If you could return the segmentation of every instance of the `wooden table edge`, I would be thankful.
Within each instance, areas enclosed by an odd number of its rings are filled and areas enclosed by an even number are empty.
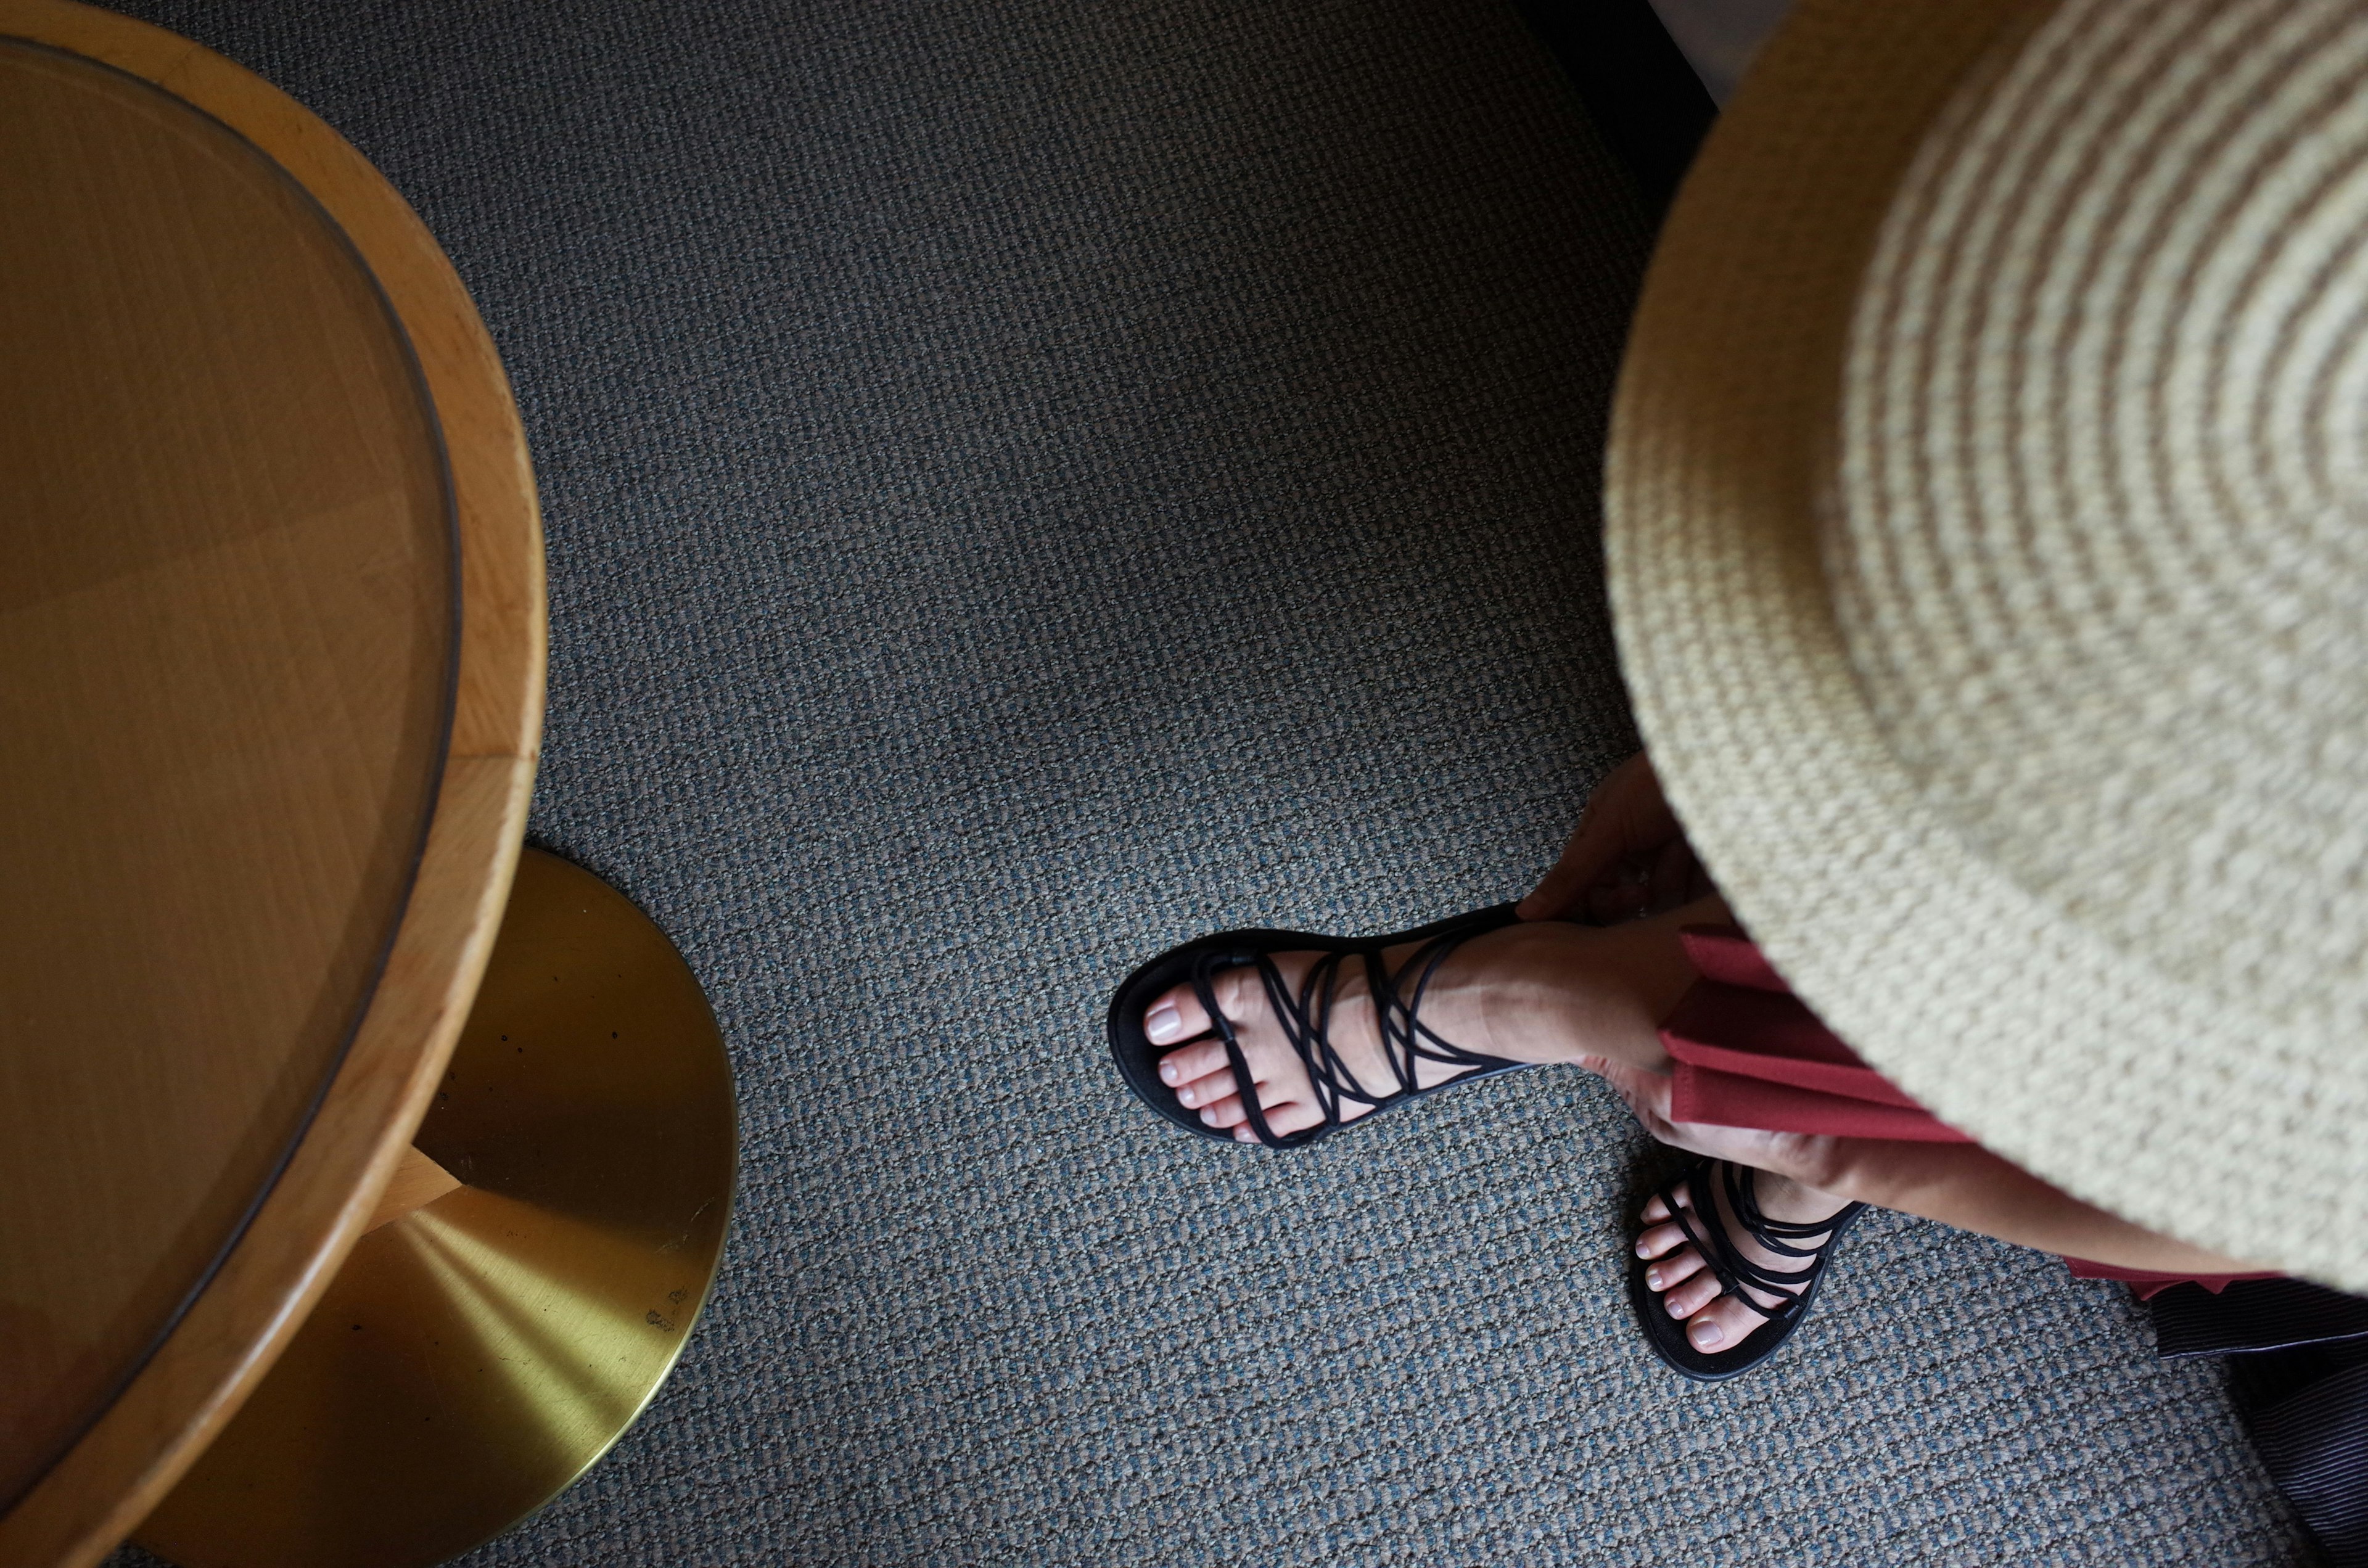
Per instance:
[[[152,81],[238,131],[290,172],[342,227],[379,280],[412,341],[444,432],[459,517],[462,616],[453,731],[424,853],[386,966],[347,1055],[289,1165],[207,1288],[111,1406],[0,1520],[0,1568],[83,1568],[105,1556],[166,1492],[273,1362],[356,1241],[426,1110],[467,1015],[499,926],[523,839],[541,727],[546,631],[541,518],[521,426],[495,350],[460,279],[423,223],[377,171],[328,126],[259,77],[185,38],[71,0],[0,0],[0,34],[61,48]]]

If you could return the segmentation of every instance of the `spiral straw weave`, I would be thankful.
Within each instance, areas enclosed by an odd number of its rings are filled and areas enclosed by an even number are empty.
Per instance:
[[[2368,7],[2328,0],[2096,0],[1925,7],[1808,0],[1743,88],[1673,214],[1623,372],[1608,487],[1612,583],[1623,661],[1669,791],[1740,915],[1802,993],[1875,1065],[1981,1142],[2080,1196],[2182,1239],[2360,1290],[2368,1280]]]

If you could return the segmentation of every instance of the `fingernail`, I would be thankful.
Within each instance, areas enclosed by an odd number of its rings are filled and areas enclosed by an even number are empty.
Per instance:
[[[1693,1334],[1697,1344],[1703,1346],[1715,1346],[1724,1340],[1724,1332],[1720,1325],[1713,1322],[1707,1322],[1699,1325]]]
[[[1144,1022],[1146,1035],[1153,1043],[1161,1043],[1176,1038],[1181,1031],[1180,1016],[1172,1004],[1161,1004],[1146,1016]]]
[[[1173,1062],[1161,1065],[1159,1075],[1162,1081],[1172,1085],[1176,1083],[1179,1075],[1179,1070]]]

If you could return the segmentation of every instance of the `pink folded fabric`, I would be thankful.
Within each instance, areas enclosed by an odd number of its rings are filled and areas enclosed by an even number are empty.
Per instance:
[[[1937,1119],[1867,1064],[1801,1003],[1748,936],[1735,926],[1696,926],[1680,931],[1682,948],[1701,977],[1661,1026],[1661,1039],[1671,1058],[1673,1119],[1768,1131],[1903,1142],[1970,1142],[1972,1138]],[[2065,1259],[2074,1277],[2123,1281],[2143,1300],[2174,1284],[2192,1282],[2216,1293],[2232,1280],[2277,1278],[2275,1271],[2197,1277],[2127,1269],[2081,1259]]]

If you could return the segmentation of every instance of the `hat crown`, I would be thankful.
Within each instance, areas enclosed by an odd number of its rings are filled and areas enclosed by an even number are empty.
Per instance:
[[[2157,970],[2314,1029],[2368,1028],[2368,13],[2335,0],[2070,0],[1965,85],[1930,131],[1883,224],[1844,349],[1837,460],[1821,520],[1821,555],[1850,665],[1886,744],[1926,800],[1978,856],[2093,933]]]

